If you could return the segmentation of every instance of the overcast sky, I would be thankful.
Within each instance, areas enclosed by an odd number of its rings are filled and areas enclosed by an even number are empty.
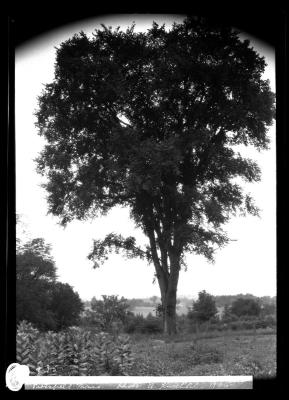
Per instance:
[[[140,260],[126,260],[120,255],[111,255],[108,261],[98,269],[92,269],[92,263],[86,258],[92,247],[92,239],[101,239],[108,233],[112,232],[136,236],[141,244],[147,241],[141,231],[137,230],[130,219],[128,209],[116,208],[107,216],[86,222],[76,221],[69,224],[65,229],[59,226],[57,218],[47,214],[46,193],[40,186],[42,179],[36,172],[34,160],[44,145],[44,140],[37,135],[34,113],[37,107],[37,97],[41,92],[44,84],[52,82],[54,74],[55,47],[81,30],[90,35],[102,23],[126,29],[135,20],[137,30],[147,30],[154,20],[160,24],[164,22],[169,25],[174,21],[181,22],[183,18],[179,16],[146,15],[146,17],[135,15],[119,15],[115,17],[109,17],[87,20],[55,30],[28,42],[16,49],[15,81],[16,147],[16,212],[21,215],[24,228],[30,238],[42,237],[52,245],[52,252],[57,268],[60,281],[69,283],[79,294],[82,299],[86,300],[106,294],[115,294],[129,298],[159,296],[159,289],[157,283],[153,284],[153,267]],[[262,182],[245,185],[246,189],[250,191],[261,210],[261,217],[247,217],[233,218],[226,228],[230,238],[237,239],[216,254],[216,264],[209,264],[202,256],[187,255],[188,271],[181,271],[178,289],[178,295],[196,296],[199,291],[205,290],[215,295],[222,294],[250,293],[260,296],[267,295],[276,296],[276,192],[275,124],[270,129],[271,147],[269,151],[258,153],[255,149],[245,148],[246,154],[258,162],[262,171]],[[267,65],[264,78],[270,80],[272,91],[275,91],[275,62],[274,49],[254,38],[249,37],[252,46],[266,59]],[[248,37],[245,32],[241,37]]]

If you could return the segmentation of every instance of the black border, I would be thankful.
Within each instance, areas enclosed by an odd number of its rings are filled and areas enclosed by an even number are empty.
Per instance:
[[[3,298],[5,327],[4,356],[3,377],[8,365],[16,360],[15,338],[16,334],[15,315],[15,181],[15,133],[14,124],[15,120],[14,109],[14,53],[15,49],[42,34],[64,25],[95,17],[111,14],[135,13],[140,14],[186,14],[201,15],[216,18],[221,22],[227,23],[260,39],[275,47],[276,51],[277,133],[277,272],[278,294],[277,298],[278,320],[278,328],[277,341],[278,345],[277,360],[277,367],[278,373],[276,379],[254,380],[254,388],[253,392],[263,390],[273,392],[284,383],[285,360],[281,355],[281,348],[285,348],[285,334],[280,333],[283,329],[281,324],[285,295],[283,274],[285,266],[283,261],[285,244],[284,232],[286,215],[284,189],[287,166],[287,157],[286,152],[288,148],[286,132],[287,121],[285,108],[287,104],[286,77],[288,52],[287,33],[287,13],[285,7],[261,6],[254,9],[252,5],[241,2],[237,4],[232,2],[230,6],[222,7],[218,4],[214,6],[181,7],[177,10],[169,6],[149,11],[131,8],[117,12],[109,10],[94,13],[89,6],[90,13],[82,12],[78,9],[75,15],[57,13],[53,6],[50,11],[37,16],[32,12],[25,14],[22,10],[9,14],[6,19],[7,33],[7,40],[6,51],[4,59],[7,59],[6,73],[4,73],[4,106],[6,113],[3,132],[8,133],[2,136],[3,144],[1,148],[3,152],[1,174],[4,170],[3,179],[5,189],[2,195],[4,199],[3,223],[1,229],[5,239],[1,244],[3,248],[4,279],[1,278]],[[227,391],[217,391],[223,395]]]

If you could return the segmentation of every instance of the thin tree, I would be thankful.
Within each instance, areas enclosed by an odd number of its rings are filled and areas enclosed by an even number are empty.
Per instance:
[[[104,26],[95,31],[92,38],[81,32],[61,44],[57,50],[54,81],[46,86],[39,99],[39,108],[37,112],[39,134],[46,138],[47,144],[37,160],[39,172],[47,177],[46,189],[48,193],[49,212],[60,217],[63,226],[75,218],[82,220],[106,213],[116,205],[128,207],[132,218],[149,239],[145,248],[138,246],[134,237],[125,238],[115,233],[108,234],[103,240],[96,240],[89,258],[95,262],[95,266],[107,259],[109,252],[123,250],[128,257],[141,257],[154,264],[164,311],[164,331],[170,334],[176,332],[176,295],[180,270],[185,264],[184,253],[191,252],[204,255],[211,262],[214,258],[214,251],[228,243],[229,239],[222,227],[236,212],[257,214],[258,210],[249,195],[245,194],[235,178],[240,177],[249,182],[260,181],[260,170],[253,160],[243,158],[233,147],[241,144],[252,145],[259,149],[267,149],[269,142],[267,131],[274,117],[274,96],[267,81],[261,78],[266,64],[264,58],[258,55],[247,40],[241,40],[238,33],[233,29],[202,18],[186,18],[182,24],[174,23],[170,30],[155,23],[147,32],[135,33],[133,25],[125,31]]]

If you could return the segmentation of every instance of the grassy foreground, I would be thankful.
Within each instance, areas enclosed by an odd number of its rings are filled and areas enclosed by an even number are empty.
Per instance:
[[[159,335],[153,338],[150,336],[131,336],[132,344],[132,349],[137,359],[135,375],[159,375],[182,376],[215,375],[252,375],[256,378],[267,378],[276,376],[276,336],[275,332],[266,330],[262,330],[255,332],[249,331],[229,332],[215,335],[211,333],[197,338],[193,335],[177,336],[171,339],[165,338]]]
[[[210,375],[252,375],[256,378],[267,378],[276,376],[276,331],[272,328],[242,331],[199,331],[195,333],[180,333],[172,337],[159,334],[122,334],[118,335],[77,327],[72,327],[64,331],[56,332],[41,332],[25,321],[18,325],[16,341],[17,362],[29,366],[32,375],[77,376],[127,375],[134,376],[187,376]]]

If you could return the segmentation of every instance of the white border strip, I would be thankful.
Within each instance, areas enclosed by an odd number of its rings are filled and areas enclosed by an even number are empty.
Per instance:
[[[177,377],[169,376],[115,376],[29,376],[25,381],[25,390],[57,389],[96,390],[110,389],[117,390],[145,390],[194,389],[253,389],[253,376],[175,376]]]

